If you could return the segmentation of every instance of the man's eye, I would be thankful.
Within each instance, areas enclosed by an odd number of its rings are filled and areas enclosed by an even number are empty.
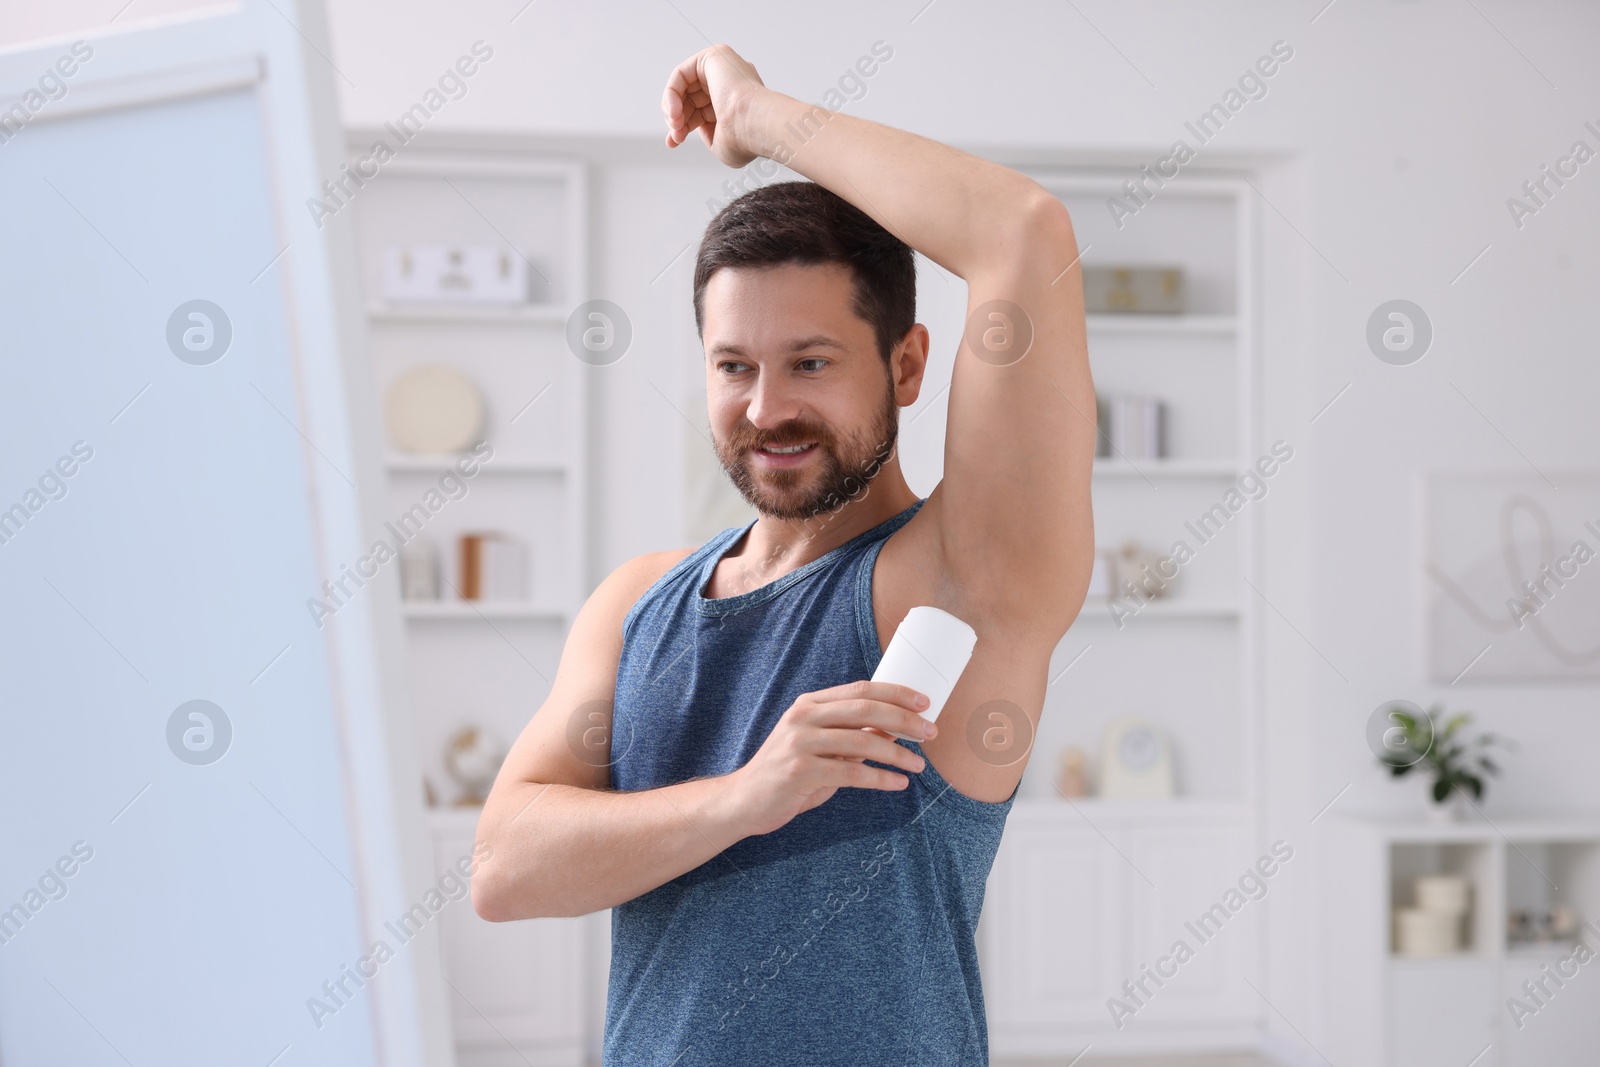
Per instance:
[[[724,373],[732,374],[741,372],[748,369],[748,365],[734,361],[724,361],[719,364],[719,369]]]
[[[827,364],[827,360],[818,358],[819,359],[809,359],[801,361],[799,365],[800,369],[804,371],[817,371],[823,369]]]

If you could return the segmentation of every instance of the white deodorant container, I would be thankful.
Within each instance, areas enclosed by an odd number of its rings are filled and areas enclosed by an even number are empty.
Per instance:
[[[920,716],[931,723],[936,720],[972,654],[977,638],[972,627],[949,613],[933,606],[918,606],[911,609],[896,631],[871,679],[908,686],[929,697],[929,706]],[[897,738],[916,741],[924,740],[889,731]]]

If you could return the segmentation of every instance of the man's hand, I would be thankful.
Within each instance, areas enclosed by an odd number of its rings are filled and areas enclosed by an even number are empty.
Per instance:
[[[895,731],[914,738],[932,738],[937,728],[917,714],[929,705],[926,697],[909,688],[885,682],[859,681],[800,696],[783,715],[759,750],[746,765],[727,777],[748,834],[767,834],[783,826],[799,814],[825,802],[842,786],[898,791],[908,786],[908,777],[882,768],[864,766],[867,759],[916,774],[924,770],[925,760],[879,731]]]
[[[747,102],[755,92],[765,88],[755,68],[726,45],[713,45],[684,60],[670,75],[663,95],[662,108],[668,129],[666,144],[670,148],[682,143],[693,129],[700,129],[702,139],[721,162],[731,167],[742,167],[756,158],[757,153],[741,139],[739,128]]]

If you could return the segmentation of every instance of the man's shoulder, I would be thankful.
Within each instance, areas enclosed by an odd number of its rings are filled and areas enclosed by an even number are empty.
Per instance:
[[[698,545],[647,553],[632,558],[620,566],[608,577],[607,582],[615,582],[621,591],[630,592],[635,600],[681,562],[698,550]]]
[[[687,557],[697,551],[697,547],[687,547],[648,553],[634,557],[614,569],[600,584],[591,596],[584,610],[619,624],[640,597]]]

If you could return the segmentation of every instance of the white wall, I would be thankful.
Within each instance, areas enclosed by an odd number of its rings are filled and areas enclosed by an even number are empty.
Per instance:
[[[693,398],[697,385],[689,290],[694,241],[708,216],[703,203],[725,176],[695,139],[672,153],[660,146],[659,98],[669,68],[713,39],[733,44],[774,88],[813,101],[880,38],[895,52],[848,111],[1006,160],[1153,161],[1277,39],[1295,54],[1201,154],[1195,166],[1259,164],[1264,230],[1264,438],[1292,440],[1302,457],[1274,487],[1267,509],[1268,707],[1264,759],[1272,833],[1315,845],[1311,816],[1351,782],[1340,806],[1412,804],[1414,787],[1396,791],[1374,769],[1361,732],[1371,708],[1395,696],[1481,711],[1485,723],[1525,742],[1489,807],[1600,805],[1600,786],[1587,763],[1600,738],[1593,687],[1430,686],[1422,666],[1415,478],[1433,466],[1600,468],[1592,294],[1600,288],[1600,163],[1591,164],[1519,232],[1504,202],[1600,117],[1593,46],[1600,37],[1600,9],[1581,3],[1440,2],[1234,3],[1219,11],[1181,3],[975,4],[913,0],[889,9],[837,2],[807,5],[782,16],[736,4],[629,2],[598,10],[551,3],[386,4],[333,0],[331,16],[347,122],[378,125],[412,104],[463,46],[480,37],[497,49],[466,96],[435,118],[435,129],[638,138],[596,151],[618,161],[597,178],[597,293],[625,304],[640,330],[636,350],[601,381],[596,419],[598,554],[603,568],[677,538],[685,421],[660,397]],[[1329,1022],[1318,1016],[1314,862],[1278,902],[1263,992],[1314,1041]],[[1375,305],[1398,296],[1421,303],[1437,327],[1433,350],[1414,367],[1385,366],[1365,348],[1363,326]],[[907,446],[926,462],[938,446],[919,429]],[[1312,425],[1311,418],[1349,382],[1350,389]]]

